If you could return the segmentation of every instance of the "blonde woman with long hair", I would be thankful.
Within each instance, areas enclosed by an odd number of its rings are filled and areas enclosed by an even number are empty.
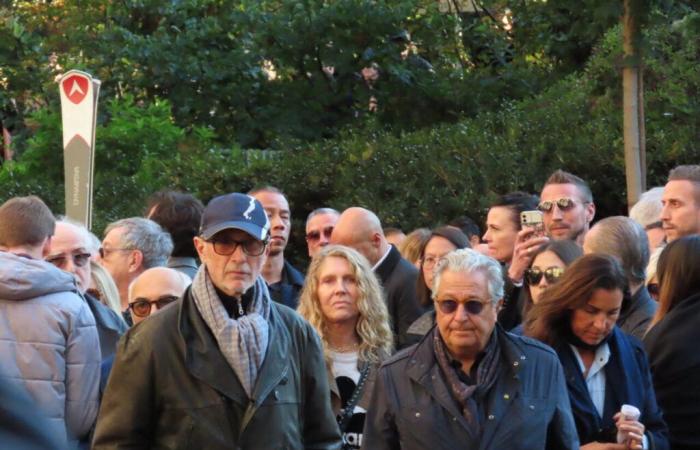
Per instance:
[[[332,245],[324,248],[313,260],[309,268],[300,300],[298,311],[317,331],[322,341],[327,364],[331,394],[331,403],[338,420],[343,437],[344,449],[360,448],[365,414],[369,402],[376,371],[381,361],[391,354],[393,342],[388,313],[381,287],[366,259],[354,250],[343,246]]]

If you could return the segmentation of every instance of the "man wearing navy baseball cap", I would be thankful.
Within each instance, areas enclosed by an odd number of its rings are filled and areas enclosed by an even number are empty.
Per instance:
[[[192,283],[181,299],[131,329],[122,339],[103,400],[95,434],[94,448],[173,448],[187,441],[207,449],[246,448],[341,449],[341,442],[336,421],[330,407],[328,382],[321,344],[311,326],[290,309],[271,300],[266,284],[260,274],[269,250],[269,220],[260,202],[247,194],[233,193],[213,198],[203,212],[199,236],[193,240],[202,263]]]

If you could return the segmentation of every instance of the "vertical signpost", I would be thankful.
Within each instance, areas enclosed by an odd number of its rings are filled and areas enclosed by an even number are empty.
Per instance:
[[[100,81],[85,72],[75,70],[71,70],[62,77],[59,82],[62,116],[64,159],[65,197],[65,210],[66,216],[83,224],[89,229],[91,229],[95,134],[96,118]]]

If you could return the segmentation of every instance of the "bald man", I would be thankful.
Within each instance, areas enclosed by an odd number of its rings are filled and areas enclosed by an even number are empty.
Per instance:
[[[144,320],[152,314],[158,311],[167,305],[174,302],[181,296],[192,281],[184,274],[174,269],[163,267],[157,267],[146,270],[133,281],[129,287],[129,307],[135,325]]]
[[[417,300],[416,291],[417,269],[410,263],[402,258],[395,246],[389,244],[383,232],[380,220],[373,212],[363,208],[355,207],[346,210],[341,214],[333,230],[330,243],[347,246],[353,248],[366,257],[383,286],[391,319],[395,342],[397,349],[404,347],[408,342],[406,332],[410,325],[421,315],[422,311]]]

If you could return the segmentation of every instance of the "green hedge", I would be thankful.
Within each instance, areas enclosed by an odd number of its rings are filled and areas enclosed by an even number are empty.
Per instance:
[[[96,163],[95,222],[98,233],[109,220],[141,213],[146,195],[164,187],[190,190],[205,200],[218,193],[247,189],[263,182],[277,185],[287,193],[293,209],[297,258],[304,254],[303,221],[309,211],[322,205],[342,209],[351,205],[363,205],[377,212],[386,224],[401,225],[406,231],[418,226],[432,226],[467,212],[479,219],[495,195],[518,189],[538,192],[545,178],[560,166],[591,181],[600,217],[625,212],[625,197],[620,68],[620,29],[614,29],[599,43],[585,70],[551,86],[542,94],[523,101],[506,103],[498,110],[456,123],[412,132],[378,131],[379,125],[344,131],[339,138],[317,142],[276,141],[275,150],[259,151],[216,147],[217,138],[209,128],[186,130],[174,124],[169,103],[140,104],[129,97],[107,103],[97,132],[98,154]],[[696,68],[700,55],[700,16],[696,12],[671,25],[655,27],[647,32],[645,63],[647,156],[650,186],[662,184],[669,168],[681,163],[700,162],[700,74]],[[43,111],[33,116],[34,132],[20,161],[5,165],[0,172],[1,201],[13,195],[36,193],[45,197],[54,210],[63,211],[60,123],[58,114]]]

